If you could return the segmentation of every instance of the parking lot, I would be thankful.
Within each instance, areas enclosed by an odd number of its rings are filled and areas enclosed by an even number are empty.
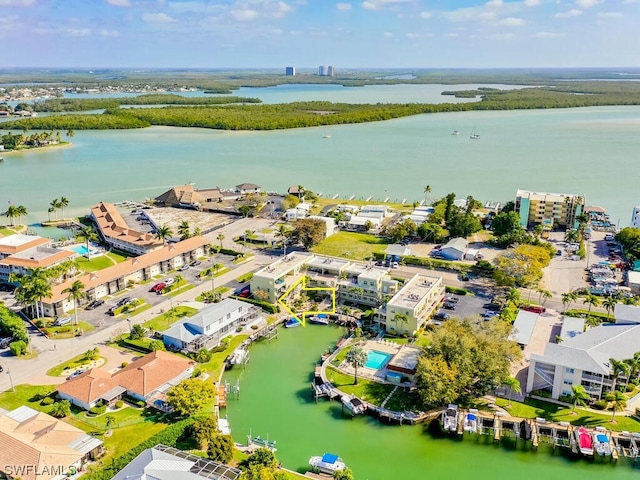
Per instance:
[[[487,311],[482,306],[490,302],[490,297],[486,297],[482,294],[460,296],[462,295],[447,294],[447,301],[444,303],[451,303],[456,309],[449,309],[442,307],[436,313],[442,312],[447,314],[449,318],[468,318],[481,315]]]

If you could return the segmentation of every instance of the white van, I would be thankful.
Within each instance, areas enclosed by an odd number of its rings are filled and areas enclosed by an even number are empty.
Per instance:
[[[72,321],[72,317],[62,317],[64,318],[59,318],[55,320],[54,325],[55,326],[63,326],[71,323]]]

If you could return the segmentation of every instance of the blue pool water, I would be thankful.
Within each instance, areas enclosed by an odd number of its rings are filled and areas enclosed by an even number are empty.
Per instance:
[[[80,245],[72,248],[72,250],[80,255],[85,255],[90,252],[89,251],[86,246],[82,245]]]
[[[371,350],[366,353],[368,358],[366,364],[365,362],[365,367],[377,370],[383,368],[393,355],[373,350]]]

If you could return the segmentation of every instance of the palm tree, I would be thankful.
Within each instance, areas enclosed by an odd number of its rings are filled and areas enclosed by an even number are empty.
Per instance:
[[[508,292],[506,293],[505,297],[508,303],[512,303],[516,306],[519,304],[520,300],[520,295],[519,291],[515,288],[510,288]]]
[[[588,316],[589,318],[591,310],[592,307],[596,307],[600,305],[600,299],[595,295],[591,293],[587,294],[583,300],[583,304],[587,304],[589,305],[587,317]]]
[[[165,225],[163,226],[159,226],[156,231],[155,236],[157,239],[162,240],[165,245],[166,245],[166,240],[171,237],[173,236],[173,232],[170,228],[169,226]]]
[[[396,328],[399,332],[398,325],[399,323],[403,323],[408,325],[409,317],[407,314],[400,313],[396,313],[394,316],[394,321],[396,325]]]
[[[297,186],[298,192],[298,196],[301,201],[304,196],[305,192],[305,187],[301,185],[299,185]]]
[[[73,300],[74,305],[75,325],[78,326],[78,310],[77,305],[80,300],[84,299],[87,295],[85,291],[85,285],[79,280],[75,280],[72,285],[62,291],[62,293],[68,294],[68,299]]]
[[[5,215],[10,221],[11,226],[13,226],[14,225],[13,220],[14,218],[18,217],[18,211],[16,206],[12,205],[7,208]]]
[[[629,366],[629,370],[628,374],[630,379],[637,379],[638,374],[640,371],[640,352],[636,352],[632,358],[623,361]]]
[[[88,258],[90,257],[89,252],[89,245],[90,241],[94,241],[97,239],[97,235],[91,226],[82,226],[80,230],[79,236],[83,237],[86,243],[86,251],[87,249],[86,257]]]
[[[49,207],[47,211],[48,213],[48,220],[50,223],[51,219],[51,213],[55,212],[55,209],[53,207]]]
[[[283,251],[283,255],[286,255],[286,240],[289,234],[289,231],[283,223],[279,227],[277,233],[276,231],[276,236],[282,239]]]
[[[552,294],[550,291],[543,289],[538,289],[539,296],[539,300],[538,303],[543,306],[545,306],[544,305],[548,299],[552,298]],[[544,300],[541,299],[545,298],[544,299]]]
[[[190,238],[191,235],[189,222],[187,220],[183,220],[179,226],[178,229],[178,234],[180,235],[180,239],[183,240]]]
[[[589,394],[586,391],[584,386],[580,385],[572,385],[572,393],[571,397],[573,408],[572,406],[572,411],[575,412],[576,406],[584,406],[590,398]]]
[[[511,397],[511,396],[513,392],[520,394],[521,392],[521,386],[520,381],[513,377],[507,377],[502,383],[509,388],[508,403],[510,407]]]
[[[627,405],[627,397],[621,392],[617,390],[611,392],[605,397],[607,401],[612,403],[611,407],[613,412],[611,421],[613,422],[615,417],[616,411],[620,411],[625,409]]]
[[[50,202],[50,206],[53,210],[55,213],[55,218],[57,221],[57,211],[60,207],[60,203],[58,199],[54,199]]]
[[[571,229],[566,231],[565,236],[565,240],[570,243],[575,243],[579,241],[580,237],[579,238],[579,233],[576,229]]]
[[[28,212],[25,206],[21,205],[20,205],[16,207],[16,211],[18,219],[19,224],[22,225],[21,219],[22,217],[27,215],[29,213]]]
[[[243,234],[244,240],[242,250],[243,254],[246,248],[247,240],[252,234],[253,236],[253,231],[252,231],[248,229],[246,231],[245,229],[244,236]]]
[[[109,434],[116,423],[116,419],[114,415],[106,415],[105,418],[105,426],[107,430],[106,434]]]
[[[225,235],[221,233],[219,233],[216,238],[220,243],[220,251],[223,247],[222,242],[225,238]]]
[[[200,227],[197,226],[194,230],[193,232],[193,236],[196,237],[200,236],[202,235],[202,231]]]
[[[73,130],[71,129],[69,129],[66,133],[67,139],[69,139],[73,137],[74,137],[75,134]]]
[[[63,220],[64,218],[64,208],[68,206],[69,204],[69,200],[65,197],[61,197],[59,201],[59,206],[61,209],[62,215]]]
[[[570,292],[563,293],[562,296],[562,302],[565,307],[565,314],[568,309],[568,307],[571,303],[576,301],[578,299],[578,295],[573,291],[568,291]]]
[[[611,368],[611,374],[613,378],[612,391],[616,391],[617,382],[619,378],[622,374],[627,375],[629,374],[629,365],[623,361],[617,360],[610,357],[609,361]]]
[[[427,197],[430,192],[431,194],[432,189],[430,185],[426,185],[424,188],[425,198],[425,204],[427,204]]]
[[[612,311],[614,310],[617,303],[618,303],[618,299],[617,298],[613,296],[608,296],[602,303],[603,307],[606,309],[607,313],[607,319],[610,320],[610,316]]]
[[[345,361],[353,367],[355,371],[354,380],[354,384],[357,384],[358,382],[357,374],[358,368],[363,367],[366,363],[368,359],[367,354],[361,346],[355,345],[348,351],[346,356]]]
[[[181,282],[184,280],[183,276],[179,274],[178,274],[174,276],[174,279],[176,283],[176,290],[179,290]]]

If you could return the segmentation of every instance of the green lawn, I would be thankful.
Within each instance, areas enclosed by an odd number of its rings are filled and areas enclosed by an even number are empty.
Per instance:
[[[169,328],[174,323],[182,318],[192,316],[199,311],[194,308],[186,306],[178,306],[173,308],[173,313],[168,311],[144,323],[143,326],[155,331],[163,331]]]
[[[116,263],[116,260],[111,258],[107,255],[101,255],[91,259],[81,256],[77,257],[76,261],[79,269],[85,272],[93,272],[107,268],[112,266]]]
[[[351,205],[356,205],[360,206],[369,205],[378,205],[383,204],[381,200],[373,200],[369,201],[352,199],[354,200],[323,198],[318,198],[314,203],[310,213],[313,215],[318,215],[325,206],[333,205],[337,205],[345,203]],[[411,204],[406,205],[398,203],[385,203],[384,205],[400,211],[411,211],[413,208]]]
[[[131,256],[121,252],[117,252],[111,251],[106,254],[106,256],[113,260],[116,263],[121,263],[125,261],[127,259],[131,257]]]
[[[336,387],[345,393],[352,394],[375,405],[380,405],[391,391],[395,388],[393,385],[379,383],[360,378],[358,380],[358,384],[354,386],[354,377],[351,375],[347,375],[329,366],[327,373],[328,380]]]
[[[217,382],[224,368],[224,361],[227,356],[240,345],[243,341],[247,339],[248,335],[241,334],[233,337],[224,351],[214,353],[212,358],[208,363],[200,365],[200,370],[208,373],[211,377],[212,381]]]
[[[10,410],[17,408],[23,405],[27,406],[36,410],[48,413],[52,406],[44,406],[40,404],[41,400],[35,398],[40,394],[45,395],[53,393],[55,390],[55,386],[29,385],[16,385],[14,391],[15,392],[7,391],[0,393],[0,407]]]
[[[85,354],[80,354],[70,360],[50,369],[46,373],[46,375],[56,377],[61,376],[63,371],[72,368],[81,367],[85,365],[89,365],[90,361],[85,359]],[[106,363],[106,359],[103,357],[98,357],[104,360],[103,366]]]
[[[194,285],[188,283],[184,284],[181,283],[180,287],[175,289],[170,292],[166,294],[164,294],[165,297],[170,298],[174,297],[187,291],[194,288]]]
[[[338,232],[323,241],[312,249],[314,253],[361,260],[370,259],[373,253],[383,254],[388,244],[385,239],[364,233],[344,232]]]
[[[221,295],[226,292],[230,290],[230,288],[225,286],[215,287],[215,293],[219,295]],[[196,301],[203,302],[205,299],[202,294],[195,298]]]
[[[244,283],[249,281],[253,278],[254,272],[250,272],[236,278],[236,281],[240,283]]]
[[[511,407],[506,407],[508,400],[504,398],[497,398],[496,404],[504,408],[513,416],[527,418],[544,418],[550,421],[558,422],[565,421],[575,425],[582,425],[592,427],[600,425],[610,430],[617,431],[640,431],[640,423],[632,418],[623,416],[618,413],[615,418],[615,423],[611,423],[612,417],[612,412],[606,413],[597,413],[578,408],[577,407],[574,415],[571,409],[563,406],[530,398],[526,398],[524,403],[511,401]]]
[[[0,235],[5,236],[7,236],[12,235],[16,233],[15,231],[7,227],[0,227]]]
[[[96,328],[87,322],[83,321],[79,321],[77,326],[71,324],[64,326],[57,327],[53,326],[49,326],[42,329],[51,339],[58,340],[63,339],[74,338],[80,329],[84,335],[90,332]]]

